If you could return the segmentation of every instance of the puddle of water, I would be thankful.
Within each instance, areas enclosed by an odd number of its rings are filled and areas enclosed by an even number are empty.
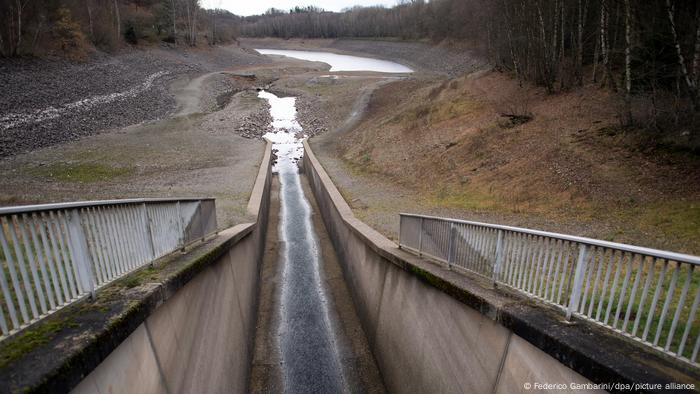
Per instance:
[[[295,97],[280,97],[265,91],[260,91],[258,96],[269,101],[273,130],[264,136],[271,141],[278,158],[274,170],[279,175],[280,187],[281,218],[278,231],[283,245],[282,261],[283,265],[280,307],[280,324],[278,328],[279,347],[283,363],[282,367],[285,392],[342,392],[345,386],[342,366],[340,362],[334,322],[329,309],[328,300],[321,276],[321,260],[319,243],[311,218],[311,207],[302,188],[297,163],[303,154],[303,130],[296,118]]]
[[[259,53],[267,55],[280,55],[305,60],[323,62],[331,66],[330,72],[345,71],[369,71],[387,73],[413,73],[412,69],[398,63],[371,58],[338,54],[327,52],[306,51],[294,50],[256,49]]]

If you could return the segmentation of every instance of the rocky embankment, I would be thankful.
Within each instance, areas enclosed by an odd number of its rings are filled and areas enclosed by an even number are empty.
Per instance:
[[[331,122],[327,115],[323,110],[317,97],[309,95],[302,95],[297,98],[296,103],[298,116],[298,120],[302,127],[306,136],[310,137],[327,132],[331,126]]]
[[[267,101],[257,97],[257,92],[254,88],[237,93],[231,98],[230,106],[236,110],[220,111],[205,119],[202,126],[211,133],[217,134],[234,133],[246,138],[253,139],[262,139],[266,132],[272,131],[271,123],[272,119]]]
[[[178,78],[240,66],[260,64],[268,61],[251,51],[234,47],[224,47],[190,50],[163,47],[144,50],[130,50],[116,55],[96,54],[87,63],[75,63],[62,60],[28,59],[0,60],[0,89],[3,93],[0,97],[0,158],[64,142],[70,141],[108,129],[112,129],[164,117],[173,111],[175,103],[169,89],[171,82]],[[212,92],[215,97],[224,97],[229,88],[225,86],[220,88],[214,87]]]

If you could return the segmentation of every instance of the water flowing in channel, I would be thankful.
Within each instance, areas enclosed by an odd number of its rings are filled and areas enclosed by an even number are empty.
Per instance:
[[[264,136],[272,142],[277,155],[277,162],[273,170],[278,174],[280,185],[281,220],[278,231],[280,239],[284,245],[281,257],[283,269],[280,305],[280,323],[278,329],[279,346],[282,358],[285,392],[342,392],[345,386],[337,342],[330,315],[327,291],[324,287],[320,272],[321,260],[319,243],[311,218],[311,208],[302,188],[297,164],[303,154],[303,130],[296,118],[295,97],[280,97],[262,90],[258,96],[269,101],[273,130]]]

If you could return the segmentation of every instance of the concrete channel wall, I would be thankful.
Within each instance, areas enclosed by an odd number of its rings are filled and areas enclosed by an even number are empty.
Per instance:
[[[446,392],[505,393],[526,391],[524,385],[530,382],[564,383],[568,385],[572,382],[585,383],[589,381],[521,338],[497,322],[422,281],[377,252],[382,248],[388,253],[402,253],[395,244],[355,218],[351,210],[306,144],[303,168],[310,181],[325,223],[340,259],[359,314],[388,389],[392,392]]]
[[[247,390],[252,357],[260,270],[268,218],[271,175],[270,170],[270,145],[268,144],[248,207],[248,212],[256,222],[241,225],[222,231],[219,235],[226,244],[226,250],[160,306],[122,343],[74,389],[72,393],[127,393],[136,391],[146,393],[239,393]]]
[[[328,232],[336,249],[364,329],[388,390],[397,393],[421,392],[526,393],[538,390],[535,384],[546,383],[557,392],[576,392],[597,391],[589,378],[599,383],[622,382],[626,383],[693,379],[679,375],[669,378],[653,373],[655,366],[652,356],[646,366],[635,365],[627,355],[638,352],[637,348],[618,344],[620,340],[597,332],[583,324],[567,326],[555,313],[479,282],[478,278],[469,278],[400,250],[396,244],[358,220],[312,152],[306,142],[303,168],[310,182]],[[647,374],[633,376],[636,370]],[[587,347],[592,355],[581,349]]]

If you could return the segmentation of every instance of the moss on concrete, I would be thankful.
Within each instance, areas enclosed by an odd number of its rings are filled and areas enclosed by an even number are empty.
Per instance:
[[[45,321],[28,328],[14,336],[0,343],[0,368],[4,367],[15,360],[21,357],[38,346],[48,343],[59,331],[67,327],[73,327],[77,324],[73,318],[50,318]]]

